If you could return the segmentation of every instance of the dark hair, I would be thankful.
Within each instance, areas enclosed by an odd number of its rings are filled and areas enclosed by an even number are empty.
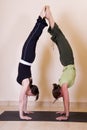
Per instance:
[[[59,99],[58,98],[60,95],[61,94],[60,90],[61,88],[59,84],[58,86],[55,82],[53,85],[53,87],[52,94],[55,99]]]
[[[31,83],[30,87],[32,94],[36,96],[36,100],[38,100],[39,96],[39,91],[37,86],[36,85],[32,85]]]

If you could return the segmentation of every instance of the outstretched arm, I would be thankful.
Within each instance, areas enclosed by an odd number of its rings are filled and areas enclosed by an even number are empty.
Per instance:
[[[29,87],[29,79],[24,79],[22,82],[22,87],[19,98],[19,113],[20,119],[24,119],[29,120],[31,119],[31,117],[25,116],[24,113],[24,108],[25,108],[27,104],[26,105],[27,101],[27,97],[26,92]]]

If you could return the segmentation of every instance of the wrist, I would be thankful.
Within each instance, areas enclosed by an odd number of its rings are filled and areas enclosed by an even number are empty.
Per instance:
[[[65,115],[65,116],[68,120],[69,116],[69,115]]]

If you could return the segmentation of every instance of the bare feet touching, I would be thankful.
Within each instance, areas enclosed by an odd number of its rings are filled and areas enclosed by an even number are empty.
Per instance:
[[[44,7],[41,12],[40,15],[42,18],[46,18],[48,20],[49,24],[49,27],[50,25],[52,29],[54,26],[54,20],[52,14],[50,10],[50,7],[48,6],[44,6]]]
[[[46,12],[45,17],[48,21],[49,23],[49,27],[50,25],[52,29],[54,26],[54,19],[50,10],[50,7],[49,6],[45,6],[45,10]]]

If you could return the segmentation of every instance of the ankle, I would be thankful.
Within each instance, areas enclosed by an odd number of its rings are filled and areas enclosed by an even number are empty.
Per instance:
[[[52,17],[49,19],[49,23],[52,29],[54,27],[54,23],[55,23]]]

